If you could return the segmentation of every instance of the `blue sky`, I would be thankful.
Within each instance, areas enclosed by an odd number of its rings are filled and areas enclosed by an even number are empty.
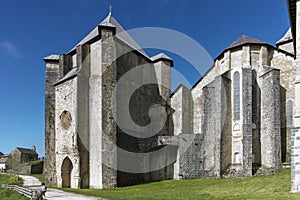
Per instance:
[[[0,90],[1,94],[0,103],[0,152],[9,153],[17,146],[24,147],[30,147],[35,144],[40,155],[44,155],[44,111],[45,65],[42,58],[52,53],[59,54],[66,53],[84,37],[87,33],[107,16],[109,4],[113,6],[113,15],[125,29],[130,29],[142,27],[162,27],[172,29],[190,36],[202,45],[210,55],[214,58],[241,35],[247,35],[275,45],[276,41],[282,37],[289,27],[288,15],[285,0],[216,0],[212,1],[196,0],[88,0],[10,0],[1,2],[0,11]],[[186,61],[174,56],[175,69],[183,73],[192,84],[198,80],[199,76]]]

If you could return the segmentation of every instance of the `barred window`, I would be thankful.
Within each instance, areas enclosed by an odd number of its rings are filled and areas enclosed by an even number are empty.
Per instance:
[[[240,76],[239,72],[235,72],[234,74],[233,81],[233,89],[234,101],[233,99],[234,103],[234,119],[239,119],[240,117]]]

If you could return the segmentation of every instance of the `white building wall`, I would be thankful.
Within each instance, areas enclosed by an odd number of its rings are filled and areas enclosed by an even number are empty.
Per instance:
[[[77,115],[77,78],[74,78],[63,83],[57,86],[56,87],[56,110],[55,123],[56,143],[55,148],[56,146],[56,161],[57,179],[58,187],[62,187],[62,175],[61,177],[62,172],[61,170],[64,159],[67,157],[71,160],[73,167],[71,175],[71,188],[79,188],[80,184],[79,167],[79,156],[77,144],[77,133],[76,129]],[[71,118],[71,122],[69,127],[66,131],[62,126],[61,121],[61,116],[64,111],[70,112]]]
[[[101,75],[102,71],[101,66],[101,40],[100,40],[90,45],[91,51],[91,76],[89,81],[90,83],[90,100],[89,104],[90,106],[89,111],[90,109],[90,162],[90,188],[100,189],[103,188],[102,175],[102,86],[102,79]]]
[[[5,170],[6,168],[6,167],[5,163],[0,163],[0,171],[1,169]]]

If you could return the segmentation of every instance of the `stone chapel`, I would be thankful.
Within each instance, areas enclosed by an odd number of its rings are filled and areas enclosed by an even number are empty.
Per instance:
[[[296,105],[295,96],[296,67],[294,41],[294,28],[288,31],[284,37],[277,42],[276,46],[247,36],[242,36],[227,47],[215,59],[213,65],[191,89],[181,84],[171,95],[170,90],[170,72],[174,61],[163,53],[149,57],[125,31],[110,13],[103,21],[99,24],[81,41],[67,53],[60,55],[51,55],[44,58],[46,65],[45,116],[45,134],[46,154],[45,163],[46,183],[53,186],[77,188],[110,188],[166,179],[183,179],[207,177],[250,177],[256,175],[267,175],[276,173],[283,167],[283,163],[291,163],[291,133],[294,129],[294,118],[293,111]],[[134,137],[119,126],[115,119],[121,116],[126,103],[122,99],[123,92],[120,88],[116,93],[116,103],[114,99],[115,86],[125,73],[141,65],[147,66],[146,70],[137,71],[137,78],[156,80],[158,84],[146,84],[135,90],[129,102],[129,113],[133,121],[140,126],[146,126],[154,120],[161,128],[157,134],[147,137]],[[127,159],[119,149],[137,153],[148,153],[162,149],[160,155],[144,158],[136,164],[136,172],[121,170]],[[161,113],[148,111],[155,103],[163,107],[168,116],[164,122],[160,122]],[[144,172],[141,168],[150,167],[161,163],[161,168]],[[131,87],[137,80],[132,80],[124,88]],[[118,107],[117,111],[114,110],[114,105]]]

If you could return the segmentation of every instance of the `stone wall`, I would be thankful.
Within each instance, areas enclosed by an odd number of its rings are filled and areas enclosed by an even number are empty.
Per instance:
[[[203,143],[203,135],[197,134],[182,134],[178,135],[178,148],[179,160],[176,161],[179,162],[179,169],[178,176],[179,174],[179,179],[188,179],[199,178],[203,176],[203,159],[201,156],[201,147]]]
[[[228,169],[232,163],[232,154],[231,156],[232,148],[232,121],[231,110],[232,104],[230,96],[231,96],[231,81],[228,77],[229,73],[227,72],[221,76],[222,78],[220,84],[221,92],[220,96],[221,112],[220,126],[221,132],[221,154],[220,158],[221,166],[221,175],[223,175],[226,169]]]
[[[76,47],[77,67],[78,72],[79,70],[79,74],[77,77],[77,114],[78,112],[77,119],[77,140],[78,150],[80,158],[80,188],[89,188],[89,176],[90,178],[89,169],[89,153],[90,147],[89,140],[90,140],[89,136],[90,132],[89,115],[89,101],[90,95],[89,91],[90,83],[89,85],[90,69],[90,45],[81,45]]]
[[[261,75],[262,81],[261,108],[262,109],[261,120],[261,138],[262,168],[266,168],[269,173],[275,173],[282,168],[281,155],[281,132],[280,105],[280,74],[279,70],[269,69],[267,67],[265,74]]]
[[[182,111],[183,113],[182,106],[182,102],[183,94],[182,96],[183,91],[182,91],[185,86],[181,85],[172,95],[171,102],[171,106],[174,111],[172,115],[173,129],[173,131],[174,135],[178,135],[181,133],[183,133],[182,122]]]
[[[171,161],[176,161],[171,169],[174,170],[166,170],[166,178],[176,179],[176,180],[180,179],[184,179],[199,178],[203,176],[203,158],[201,154],[203,141],[203,134],[180,134],[175,136],[159,136],[158,141],[159,145],[168,145],[174,148],[169,148],[169,153],[166,153]],[[175,155],[169,155],[172,151],[176,153],[177,157],[172,157]],[[162,160],[168,160],[166,158]]]
[[[251,177],[252,175],[252,69],[250,68],[243,68],[242,71],[242,91],[243,123],[242,127],[243,141],[243,176],[246,177]]]
[[[58,81],[59,75],[59,66],[58,59],[54,60],[45,60],[46,64],[46,77],[45,100],[45,168],[46,184],[50,186],[57,186],[56,174],[55,151],[55,139],[56,141],[55,134],[55,89],[53,84]]]
[[[172,97],[171,102],[171,106],[174,111],[173,115],[172,116],[174,127],[173,126],[174,131],[174,135],[178,135],[182,133],[192,133],[193,129],[193,115],[192,117],[193,111],[193,100],[191,95],[191,91],[183,85],[181,85],[175,92]]]
[[[300,177],[300,163],[298,162],[300,159],[300,131],[296,129],[293,129],[291,133],[291,140],[292,144],[291,148],[291,183],[292,181],[291,187],[291,191],[294,192],[299,192],[300,190],[300,181],[299,183]]]
[[[28,163],[24,163],[20,164],[20,167],[18,172],[14,172],[16,173],[23,174],[31,175],[29,174],[42,174],[43,172],[44,162],[42,161],[40,162],[39,162],[35,164]]]
[[[100,189],[103,187],[102,178],[102,117],[102,78],[101,76],[102,72],[101,63],[102,55],[101,40],[100,40],[90,45],[91,51],[91,56],[90,61],[91,65],[90,67],[89,90],[90,94],[89,97],[89,132],[90,136],[89,143],[90,150],[89,155],[90,181],[90,188]],[[91,112],[96,111],[98,112]]]
[[[281,100],[281,137],[282,143],[281,147],[282,151],[282,161],[289,163],[290,161],[291,139],[290,141],[291,135],[291,129],[293,126],[293,119],[291,116],[293,115],[291,110],[295,107],[295,87],[294,83],[296,79],[296,68],[293,56],[290,56],[276,51],[273,53],[273,57],[271,61],[271,67],[273,67],[280,70]]]
[[[218,158],[215,158],[215,154],[216,150],[219,146],[219,145],[216,140],[218,139],[216,135],[215,134],[215,117],[214,115],[216,107],[215,106],[215,88],[214,83],[212,83],[203,88],[203,115],[204,117],[202,125],[203,125],[203,143],[202,147],[203,151],[200,153],[204,154],[202,155],[203,159],[203,175],[205,176],[209,176],[213,177],[215,175],[214,173],[216,162]]]
[[[230,108],[231,102],[228,98],[230,95],[230,80],[228,79],[226,74],[221,76],[217,76],[213,82],[203,88],[203,103],[204,116],[203,123],[203,143],[201,147],[201,154],[203,165],[203,176],[212,176],[216,178],[220,178],[225,171],[231,164],[231,125]]]
[[[151,61],[129,47],[120,41],[116,42],[117,58],[116,62],[117,66],[116,81],[122,81],[122,85],[118,85],[117,90],[117,116],[118,122],[129,120],[136,125],[140,127],[148,127],[146,132],[141,131],[139,132],[129,126],[123,127],[117,124],[117,145],[120,149],[135,153],[141,153],[141,154],[153,151],[157,148],[157,135],[170,135],[168,117],[165,122],[161,120],[161,113],[151,111],[151,107],[155,105],[162,106],[166,108],[164,112],[166,112],[169,106],[169,90],[158,85],[157,73],[158,67],[155,68]],[[150,181],[166,179],[168,171],[173,167],[164,167],[161,169],[147,173],[141,173],[145,169],[155,163],[155,159],[148,158],[142,159],[142,156],[140,162],[130,164],[136,168],[137,173],[132,173],[119,170],[117,177],[118,186],[130,185]],[[122,166],[125,166],[129,158],[124,157],[123,152],[118,150],[117,162],[118,168],[122,170]],[[166,65],[164,68],[169,66],[161,61],[156,65]],[[137,89],[131,94],[128,94],[133,87]],[[151,82],[150,84],[144,84],[145,79]],[[133,69],[135,72],[134,76],[129,75],[132,71]],[[155,130],[157,127],[161,127],[161,130]],[[128,95],[130,95],[129,103],[127,100]],[[129,116],[126,114],[128,108]],[[160,77],[161,82],[163,77]]]
[[[113,188],[117,186],[117,171],[115,167],[117,164],[117,151],[116,147],[117,141],[117,135],[116,124],[113,115],[113,107],[112,96],[115,84],[116,84],[116,49],[113,37],[114,32],[111,30],[101,29],[101,36],[102,40],[101,47],[102,55],[101,59],[102,79],[102,180],[103,188]]]
[[[68,80],[56,86],[56,106],[55,108],[56,112],[55,123],[56,131],[55,135],[56,139],[56,147],[55,151],[56,161],[56,168],[57,186],[60,187],[64,186],[65,187],[80,188],[80,158],[78,148],[77,125],[78,121],[77,104],[77,78],[73,78],[75,79]],[[69,180],[64,180],[63,174],[67,174],[70,173],[70,185],[64,185],[65,181],[69,182]],[[63,170],[63,166],[70,160],[72,168],[67,171]]]

